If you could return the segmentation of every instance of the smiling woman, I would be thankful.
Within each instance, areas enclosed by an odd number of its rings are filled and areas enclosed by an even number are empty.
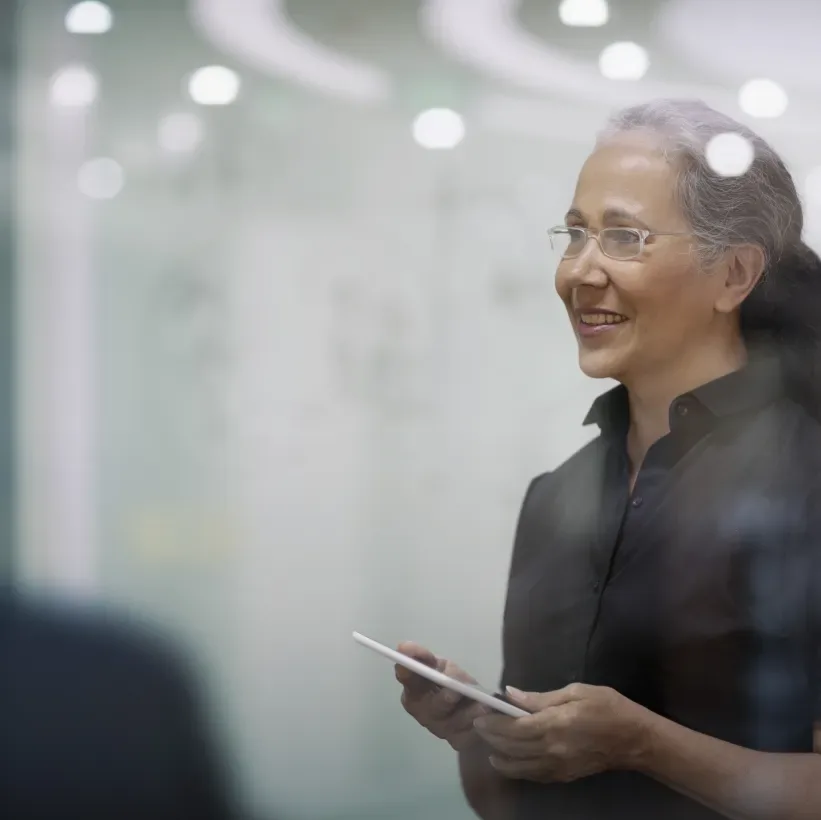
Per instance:
[[[478,714],[474,704],[453,702],[404,675],[404,709],[458,751],[466,799],[482,818],[613,820],[797,819],[821,817],[821,673],[821,322],[821,260],[802,241],[803,213],[791,176],[772,148],[748,128],[698,102],[662,100],[626,110],[612,119],[581,171],[565,223],[549,231],[559,256],[555,284],[577,338],[580,368],[588,375],[621,383],[595,401],[585,423],[598,425],[601,435],[556,470],[533,479],[522,507],[512,557],[504,619],[504,686],[511,701],[533,714],[520,718]],[[755,158],[742,176],[721,176],[707,162],[706,145],[722,133],[737,133],[753,146]],[[409,643],[403,650],[466,681],[471,678],[453,664]]]

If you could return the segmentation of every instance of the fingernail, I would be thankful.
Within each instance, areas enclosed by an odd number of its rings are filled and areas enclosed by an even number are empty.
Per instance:
[[[489,757],[489,762],[491,766],[495,769],[498,769],[498,765],[499,761],[497,757],[493,756]]]
[[[506,686],[506,692],[510,695],[514,697],[523,697],[524,693],[518,689],[511,686]]]
[[[486,720],[483,718],[478,718],[474,720],[473,727],[480,731],[485,729],[487,724]]]

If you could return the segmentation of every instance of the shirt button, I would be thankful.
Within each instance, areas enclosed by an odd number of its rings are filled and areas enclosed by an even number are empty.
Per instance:
[[[632,507],[637,508],[641,507],[643,503],[643,499],[641,496],[637,496],[632,499],[631,503]]]
[[[682,401],[676,404],[675,411],[679,417],[686,417],[689,411],[689,407],[687,403]]]
[[[592,586],[592,588],[594,592],[598,592],[600,589],[601,585],[599,581],[595,581]]]

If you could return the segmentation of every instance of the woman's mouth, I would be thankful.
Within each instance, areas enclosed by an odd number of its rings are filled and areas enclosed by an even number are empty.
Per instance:
[[[580,335],[587,337],[597,335],[603,332],[610,331],[627,322],[628,318],[624,315],[609,311],[607,312],[577,312],[577,326]]]

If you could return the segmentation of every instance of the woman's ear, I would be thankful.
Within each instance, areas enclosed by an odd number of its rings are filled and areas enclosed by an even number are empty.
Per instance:
[[[766,260],[764,252],[760,246],[753,244],[734,246],[727,250],[724,283],[717,297],[715,305],[716,310],[721,313],[732,313],[737,309],[759,282],[764,271]]]

